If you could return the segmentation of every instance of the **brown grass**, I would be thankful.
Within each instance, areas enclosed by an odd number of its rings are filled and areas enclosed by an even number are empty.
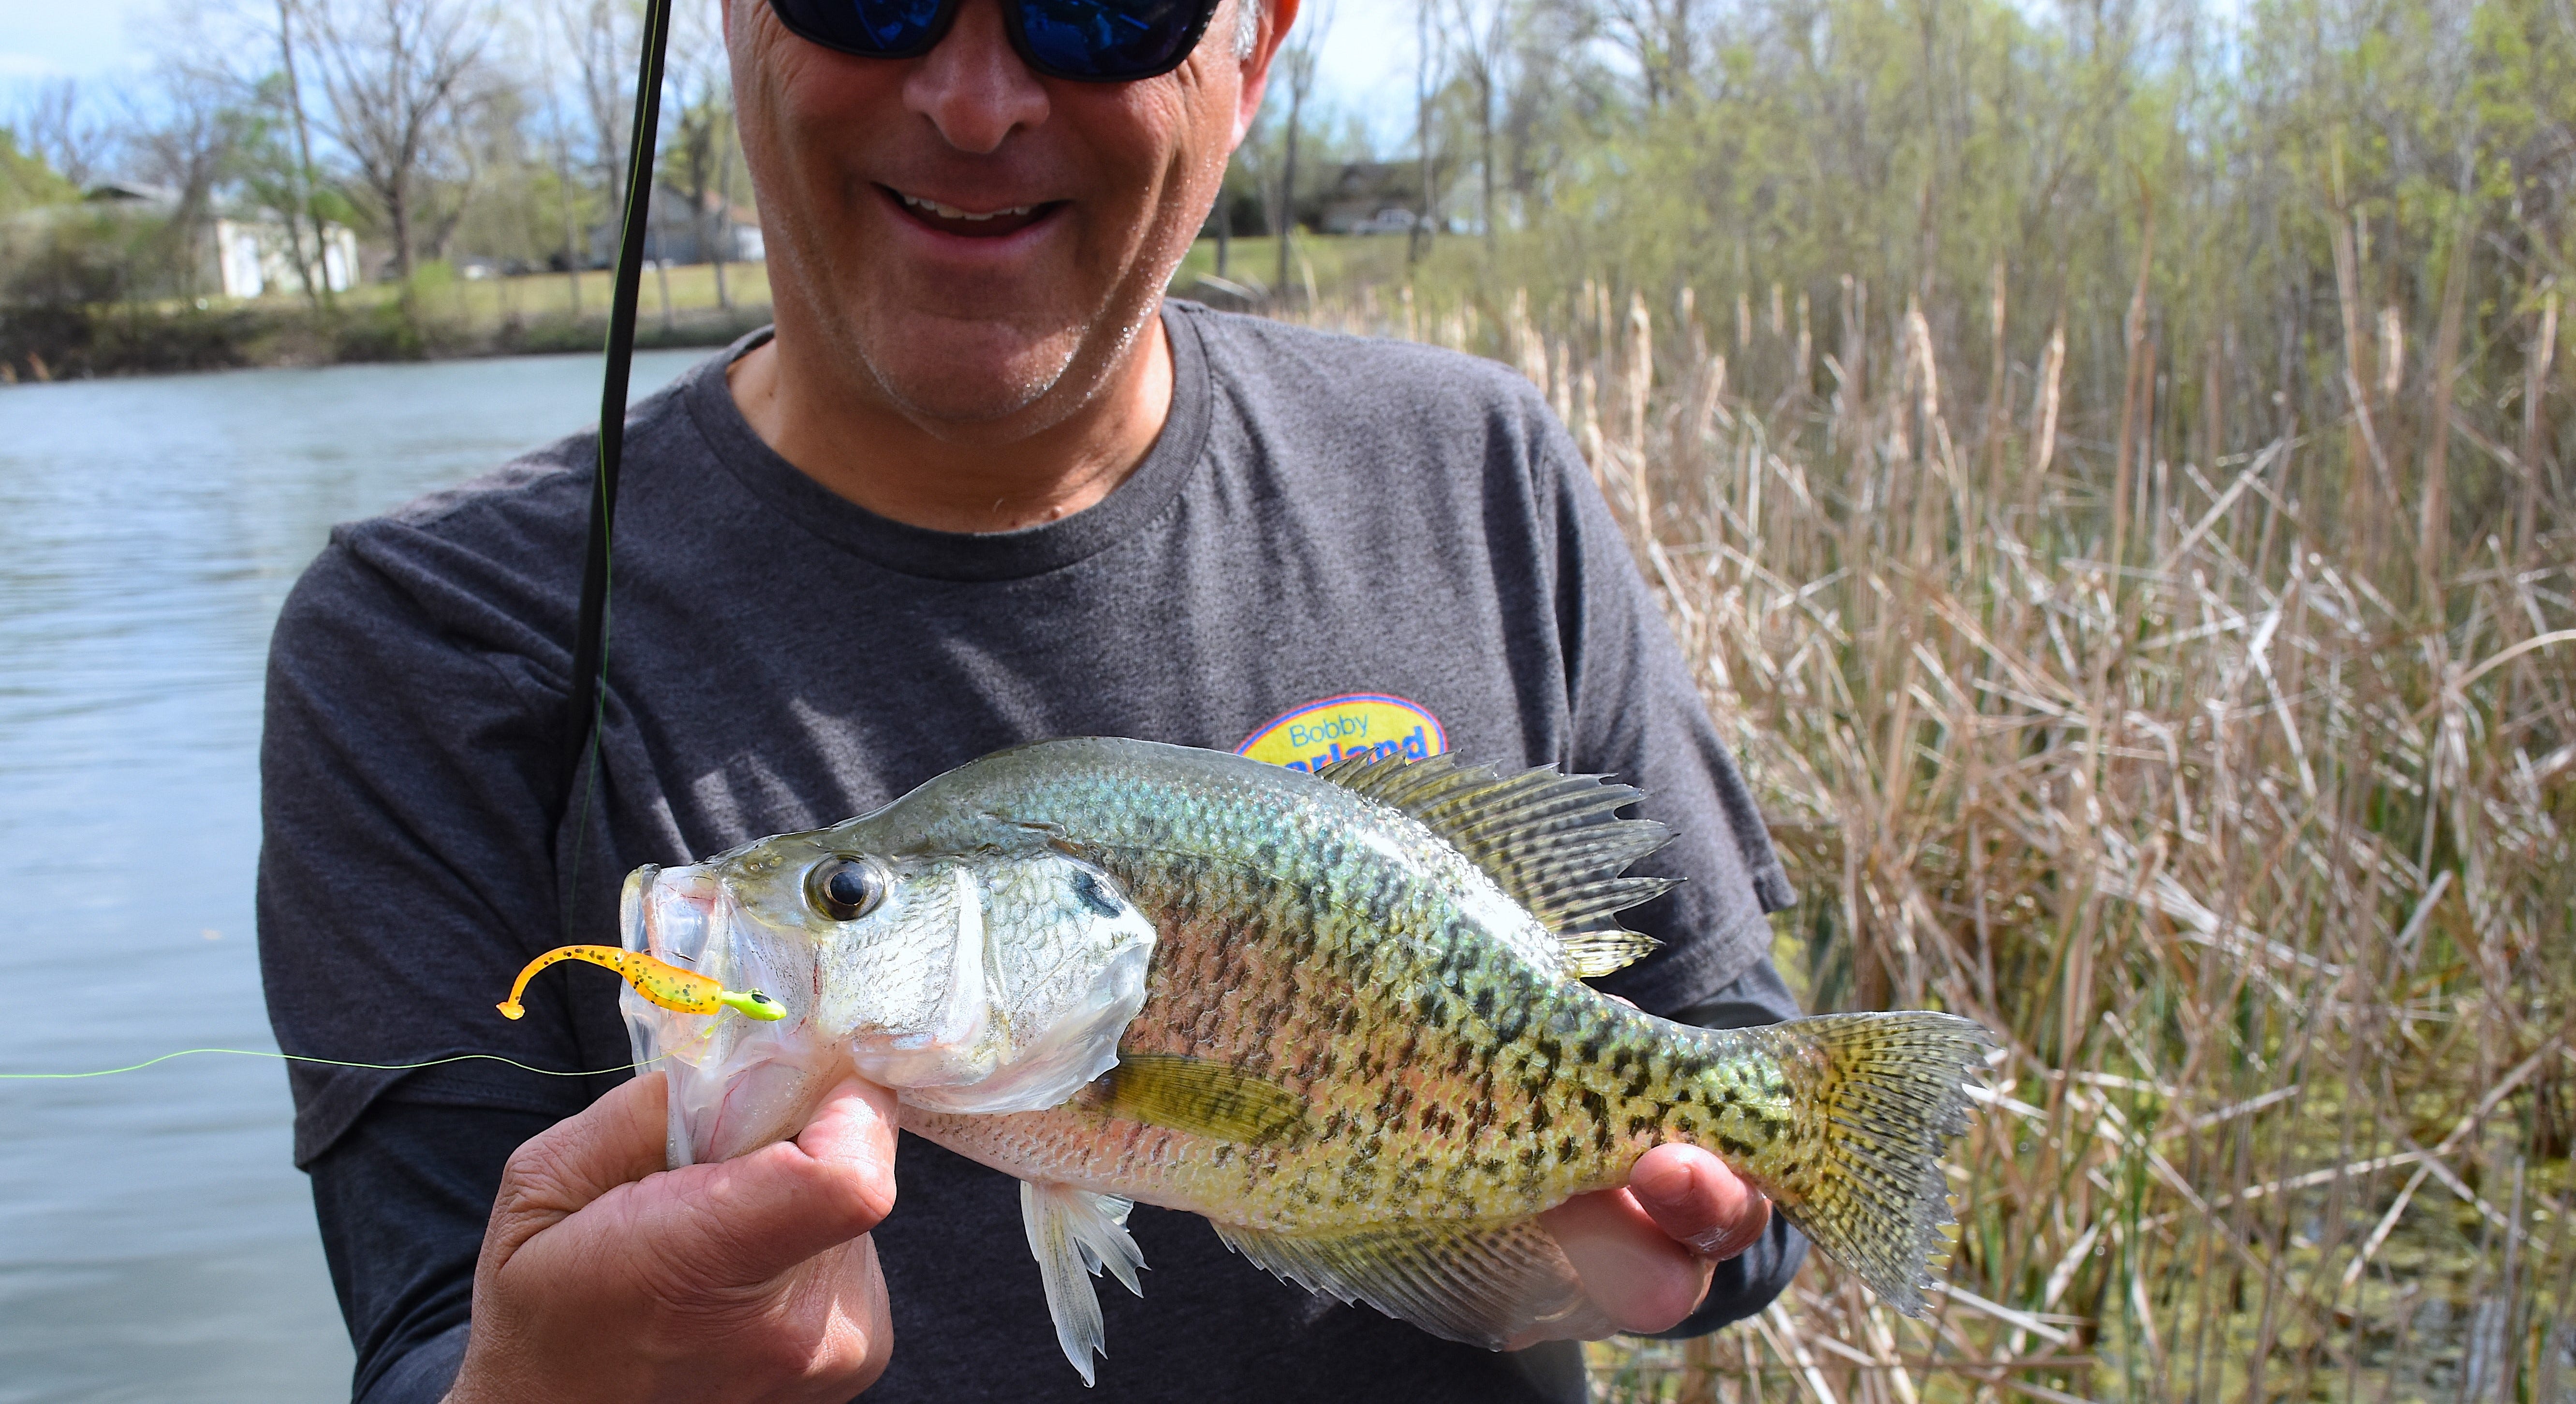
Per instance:
[[[1756,396],[1736,382],[1685,299],[1673,316],[1591,284],[1540,323],[1516,294],[1432,309],[1401,290],[1313,310],[1311,321],[1471,348],[1524,369],[1572,426],[1763,800],[1804,902],[1778,919],[1781,961],[1818,1009],[1935,1006],[1976,1017],[2004,1037],[1984,1111],[1954,1159],[1959,1239],[1934,1319],[1898,1319],[1820,1260],[1766,1316],[1701,1341],[1597,1346],[1598,1386],[1613,1398],[1914,1402],[1929,1399],[2576,1399],[2568,1145],[2575,1104],[2576,537],[2530,427],[2550,380],[2545,339],[2527,382],[2521,456],[2453,416],[2451,396],[2358,395],[2353,416],[2224,454],[2221,427],[2176,422],[2144,326],[2142,279],[2118,382],[2077,405],[2060,329],[2034,365],[1978,367],[1992,387],[1960,409],[1926,319],[1911,309],[1877,330],[1855,309],[1838,341],[1783,318],[1732,348],[1767,381]],[[2452,521],[2463,461],[2475,455],[2504,519]]]

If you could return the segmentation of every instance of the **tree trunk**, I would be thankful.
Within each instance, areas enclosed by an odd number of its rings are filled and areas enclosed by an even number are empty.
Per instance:
[[[296,207],[286,212],[290,252],[309,304],[318,309],[332,300],[326,237],[314,210],[310,184],[312,162],[309,128],[302,102],[292,29],[292,0],[277,0],[279,34],[283,71],[297,145],[297,167],[291,185]],[[314,237],[312,258],[306,256],[302,231],[309,226]],[[318,281],[315,275],[317,263],[321,271]]]
[[[1292,84],[1281,181],[1280,212],[1277,233],[1277,271],[1273,296],[1285,298],[1290,281],[1293,236],[1297,221],[1295,200],[1299,137],[1305,84]]]

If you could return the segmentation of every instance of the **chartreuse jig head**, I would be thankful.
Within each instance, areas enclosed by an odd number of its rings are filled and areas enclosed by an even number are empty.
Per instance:
[[[610,946],[576,945],[557,948],[532,959],[519,973],[508,1000],[495,1007],[508,1019],[519,1020],[524,1012],[520,999],[530,979],[541,970],[564,961],[581,961],[617,971],[638,994],[655,1005],[679,1012],[714,1015],[729,1007],[755,1020],[776,1021],[786,1017],[786,1008],[760,991],[739,992],[723,989],[719,981],[663,961],[651,955]]]

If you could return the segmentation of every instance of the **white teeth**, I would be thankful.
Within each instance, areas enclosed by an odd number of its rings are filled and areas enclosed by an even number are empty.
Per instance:
[[[930,213],[942,218],[978,222],[1006,216],[1022,216],[1031,212],[1035,206],[1022,206],[982,213],[976,213],[927,199],[897,192],[907,205]]]

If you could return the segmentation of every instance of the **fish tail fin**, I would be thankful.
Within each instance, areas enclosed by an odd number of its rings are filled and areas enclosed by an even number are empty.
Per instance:
[[[1985,1028],[1967,1019],[1931,1012],[1839,1014],[1794,1020],[1759,1031],[1778,1058],[1789,1094],[1790,1129],[1747,1166],[1787,1220],[1843,1267],[1859,1275],[1881,1299],[1910,1317],[1925,1315],[1930,1260],[1942,1247],[1941,1226],[1953,1222],[1941,1159],[1946,1146],[1967,1124],[1967,1078],[1984,1070],[1983,1050],[1994,1042]]]

